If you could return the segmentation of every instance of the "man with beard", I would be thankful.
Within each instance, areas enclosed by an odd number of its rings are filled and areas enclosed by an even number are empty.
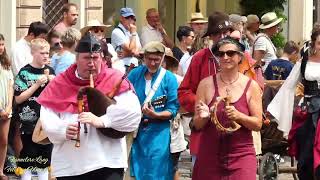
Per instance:
[[[209,38],[207,37],[202,38],[202,37],[206,31],[208,23],[208,22],[207,18],[204,17],[201,12],[196,12],[191,14],[191,19],[189,22],[190,26],[193,30],[195,34],[195,41],[192,48],[192,53],[194,53],[201,49],[209,47]]]
[[[78,17],[78,8],[76,4],[72,3],[68,3],[64,5],[62,9],[63,17],[62,21],[57,24],[54,28],[54,30],[60,32],[62,34],[69,28],[75,25],[76,25]]]

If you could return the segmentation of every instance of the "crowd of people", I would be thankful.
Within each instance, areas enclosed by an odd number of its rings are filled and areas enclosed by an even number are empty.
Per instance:
[[[9,180],[5,173],[12,173],[8,167],[13,167],[15,174],[23,180],[29,180],[36,175],[39,180],[55,178],[59,180],[86,180],[90,179],[107,180],[144,180],[157,179],[162,180],[179,179],[178,161],[182,152],[187,150],[192,155],[192,179],[199,180],[245,179],[256,180],[257,155],[261,154],[261,138],[259,132],[263,124],[262,96],[266,80],[286,80],[277,94],[268,107],[268,111],[274,116],[285,136],[291,135],[296,143],[298,164],[298,175],[301,180],[320,179],[318,126],[319,102],[319,76],[317,72],[320,55],[320,25],[315,25],[309,42],[301,52],[302,61],[298,61],[300,48],[294,41],[287,41],[281,56],[271,40],[273,36],[280,32],[282,19],[273,12],[268,12],[260,18],[256,15],[227,14],[222,12],[212,12],[207,19],[201,12],[192,13],[190,21],[178,27],[176,34],[178,42],[174,43],[174,38],[167,34],[166,29],[160,20],[158,9],[152,8],[146,11],[146,25],[140,28],[136,26],[136,16],[132,8],[125,7],[120,9],[119,25],[106,25],[94,19],[81,29],[74,28],[78,18],[78,5],[68,2],[62,9],[63,19],[52,29],[42,22],[31,22],[27,35],[16,42],[8,54],[4,44],[6,38],[0,33],[0,180]],[[300,81],[304,86],[304,99],[302,103],[307,112],[303,122],[299,124],[292,123],[292,117],[295,88]],[[105,32],[114,26],[109,42]],[[287,102],[290,106],[284,106],[282,102]],[[296,131],[290,131],[292,125]]]

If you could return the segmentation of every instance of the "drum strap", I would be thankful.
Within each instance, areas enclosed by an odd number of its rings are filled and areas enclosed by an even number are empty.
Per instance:
[[[149,92],[143,104],[148,103],[150,102],[158,88],[166,72],[166,71],[163,67],[162,69],[161,67],[160,72],[156,80],[155,81],[155,82]]]

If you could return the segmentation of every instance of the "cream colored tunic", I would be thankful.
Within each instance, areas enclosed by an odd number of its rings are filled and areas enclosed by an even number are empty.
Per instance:
[[[9,84],[10,80],[14,81],[13,80],[13,75],[11,69],[9,70],[5,70],[0,64],[0,109],[5,109],[9,102]],[[11,88],[13,88],[12,86]]]

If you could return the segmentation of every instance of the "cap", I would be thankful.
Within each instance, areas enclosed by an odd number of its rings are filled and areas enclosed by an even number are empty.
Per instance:
[[[100,43],[92,33],[88,32],[79,40],[77,47],[76,47],[75,51],[79,53],[86,53],[101,52],[101,45]]]
[[[161,42],[157,41],[152,41],[148,43],[144,46],[143,51],[145,53],[165,53],[165,47]]]
[[[135,15],[132,9],[127,7],[123,8],[121,8],[120,11],[120,15],[124,17],[134,16],[135,18]]]

